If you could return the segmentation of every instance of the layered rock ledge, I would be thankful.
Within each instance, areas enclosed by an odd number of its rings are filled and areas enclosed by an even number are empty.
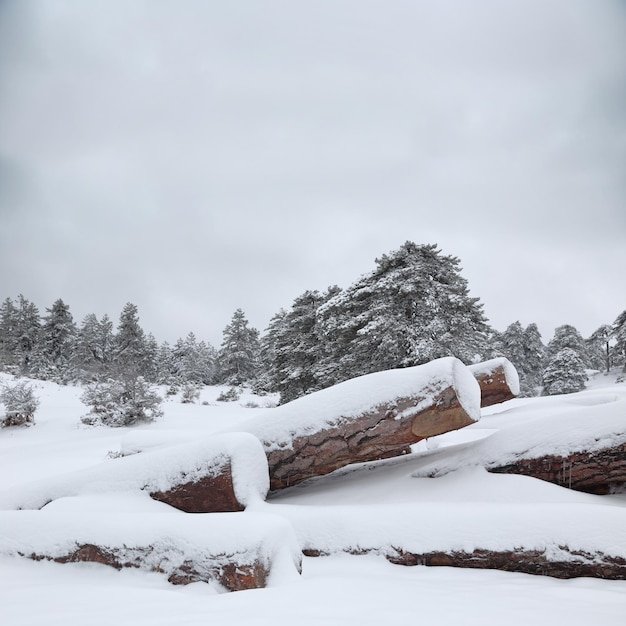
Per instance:
[[[387,458],[408,453],[411,445],[423,439],[461,428],[477,421],[480,416],[480,388],[473,375],[457,358],[443,358],[421,366],[380,372],[356,378],[301,398],[271,410],[262,419],[245,427],[261,440],[268,459],[271,491],[292,486],[312,477],[324,475],[350,464]]]
[[[481,394],[481,407],[485,407],[504,402],[515,398],[520,392],[519,376],[513,364],[507,358],[502,357],[475,364],[467,367],[475,377],[480,386]]]
[[[118,569],[135,568],[164,574],[172,584],[186,584],[194,582],[210,582],[219,584],[224,590],[233,591],[266,587],[276,571],[281,578],[298,576],[301,570],[301,549],[288,522],[275,516],[249,513],[231,513],[200,515],[155,514],[151,515],[115,514],[95,515],[82,513],[71,517],[52,514],[44,511],[22,511],[0,512],[0,554],[61,563],[94,562]]]
[[[84,494],[145,490],[153,498],[186,512],[199,513],[243,511],[251,502],[264,500],[269,488],[268,468],[264,450],[257,438],[247,433],[227,433],[213,436],[192,444],[181,444],[105,461],[93,467],[35,482],[0,494],[0,509],[38,509],[59,498]]]

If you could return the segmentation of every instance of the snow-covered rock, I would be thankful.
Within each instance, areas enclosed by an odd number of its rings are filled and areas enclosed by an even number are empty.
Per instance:
[[[469,369],[475,377],[479,384],[481,392],[481,407],[486,407],[512,399],[518,395],[520,391],[519,376],[513,364],[507,359],[503,357],[497,358],[469,366]]]
[[[254,434],[262,441],[268,458],[271,490],[289,487],[311,477],[324,475],[349,464],[401,455],[409,452],[411,445],[421,440],[472,424],[480,418],[480,388],[472,373],[457,359],[450,357],[436,360],[422,366],[378,372],[352,379],[270,410],[261,418],[240,427]]]
[[[90,468],[47,479],[43,479],[0,494],[0,509],[37,509],[58,498],[83,494],[145,490],[154,498],[190,513],[240,511],[250,504],[264,499],[269,489],[269,478],[266,458],[260,442],[253,435],[246,433],[227,433],[205,438],[193,444],[182,444],[152,450],[130,456],[108,460]]]
[[[216,583],[228,591],[257,588],[292,580],[301,572],[301,551],[293,530],[288,522],[276,516],[259,513],[221,513],[208,515],[108,513],[67,513],[62,510],[38,511],[0,511],[0,555],[23,556],[36,560],[50,560],[62,563],[75,562],[96,562],[119,569],[128,567],[163,573],[173,584],[185,584],[198,581]]]

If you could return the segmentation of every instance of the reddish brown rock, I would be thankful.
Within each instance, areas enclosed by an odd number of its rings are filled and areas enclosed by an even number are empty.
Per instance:
[[[225,462],[222,466],[213,470],[217,475],[206,475],[199,479],[180,483],[166,491],[154,491],[149,494],[153,499],[163,502],[185,512],[192,513],[236,512],[245,510],[244,504],[238,500],[233,484],[232,469],[230,462]]]
[[[490,472],[498,473],[519,474],[536,478],[568,488],[594,494],[607,494],[623,490],[626,483],[626,443],[614,447],[591,451],[574,452],[566,456],[551,455],[529,459],[520,458],[514,463],[503,466],[488,468]]]
[[[564,579],[579,577],[590,577],[614,580],[626,580],[626,559],[601,553],[594,553],[570,550],[567,546],[559,546],[563,557],[559,559],[549,558],[544,551],[518,549],[506,551],[493,551],[480,549],[469,552],[452,551],[448,552],[432,552],[421,554],[415,554],[399,550],[394,554],[389,554],[385,557],[392,563],[408,566],[422,565],[427,566],[442,566],[481,569],[488,569],[548,576]]]
[[[472,375],[459,360],[444,359],[422,366],[373,374],[341,384],[274,409],[273,415],[282,416],[288,436],[282,435],[279,428],[273,428],[274,438],[264,436],[262,431],[258,434],[265,448],[269,466],[271,491],[292,486],[312,477],[321,476],[350,464],[387,458],[408,453],[411,445],[423,439],[467,426],[478,420],[480,399],[478,384]],[[401,378],[407,390],[405,381],[414,375],[415,385],[408,392],[391,400],[379,402],[372,401],[368,408],[360,407],[357,415],[352,415],[349,410],[300,428],[305,434],[288,432],[289,425],[308,411],[315,413],[318,404],[327,407],[329,394],[342,398],[347,396],[362,404],[371,392],[369,387],[388,389],[381,381],[393,383],[396,376]]]
[[[519,393],[519,377],[512,363],[505,358],[501,357],[473,365],[468,368],[474,375],[479,384],[481,392],[481,407],[485,407],[500,403],[515,398]]]
[[[219,513],[203,515],[141,514],[119,512],[58,514],[52,509],[48,511],[4,511],[0,516],[0,556],[19,556],[62,563],[93,562],[118,569],[131,568],[164,574],[172,584],[187,584],[193,582],[216,582],[229,591],[265,587],[271,574],[287,580],[295,580],[301,571],[301,547],[291,524],[280,517],[259,513]]]
[[[152,547],[130,549],[104,547],[91,544],[78,545],[74,551],[54,557],[48,555],[32,553],[26,556],[34,560],[48,560],[60,563],[93,562],[109,566],[119,570],[126,568],[138,568],[160,573],[168,573],[168,582],[177,585],[184,585],[196,582],[217,582],[230,592],[265,587],[270,572],[268,563],[263,563],[261,559],[245,562],[237,560],[235,554],[229,563],[228,559],[202,560],[195,561],[188,559],[172,568],[150,565],[146,565],[154,562],[153,554],[156,550]]]

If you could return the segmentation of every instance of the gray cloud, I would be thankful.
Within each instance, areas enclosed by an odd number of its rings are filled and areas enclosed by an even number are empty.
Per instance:
[[[502,330],[511,321],[538,322],[547,340],[556,324],[572,323],[588,334],[623,310],[625,289],[626,199],[626,8],[618,1],[503,2],[331,0],[305,4],[273,0],[232,2],[46,2],[14,1],[0,4],[0,283],[2,298],[22,292],[43,308],[62,296],[79,319],[90,311],[115,317],[127,300],[138,304],[144,326],[160,339],[174,340],[192,330],[216,344],[235,307],[244,308],[253,324],[263,328],[273,314],[305,289],[347,284],[373,267],[374,258],[410,239],[419,243],[438,242],[445,252],[460,257],[473,293],[481,298],[494,325]]]

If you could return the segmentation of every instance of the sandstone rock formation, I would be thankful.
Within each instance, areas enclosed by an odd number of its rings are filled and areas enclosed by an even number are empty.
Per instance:
[[[512,399],[518,395],[520,390],[519,381],[519,377],[512,363],[504,357],[500,357],[484,362],[469,366],[469,370],[472,372],[479,384],[481,392],[481,407],[486,407]]]
[[[251,501],[263,500],[270,488],[266,456],[259,440],[249,433],[229,433],[217,435],[191,444],[181,444],[108,460],[85,470],[56,476],[0,494],[0,509],[38,509],[59,498],[90,492],[101,493],[145,490],[154,498],[186,512],[198,513],[242,511]]]
[[[423,439],[467,426],[480,418],[480,390],[475,378],[461,362],[454,358],[443,358],[421,366],[375,373],[357,378],[309,395],[271,410],[263,420],[249,427],[262,441],[268,459],[271,490],[278,490],[294,485],[312,477],[324,475],[349,464],[386,458],[409,453],[411,445]]]
[[[516,462],[501,466],[488,468],[490,472],[513,474],[521,474],[554,483],[567,488],[594,494],[606,494],[623,491],[626,484],[626,444],[622,443],[613,447],[590,451],[584,451],[572,452],[565,456],[553,455],[548,455],[537,458],[520,458]]]
[[[213,582],[230,591],[265,587],[275,567],[283,574],[288,569],[295,578],[301,572],[301,551],[292,527],[283,519],[269,515],[242,513],[174,516],[157,514],[150,516],[121,513],[107,516],[105,528],[100,515],[78,514],[71,517],[49,513],[45,511],[0,512],[0,555],[17,555],[36,560],[48,560],[60,563],[93,562],[120,569],[133,568],[165,574],[171,583]]]
[[[528,550],[517,548],[513,550],[499,551],[479,549],[471,552],[453,551],[447,552],[441,551],[419,554],[415,554],[401,550],[385,556],[391,563],[409,566],[419,565],[430,566],[442,566],[481,569],[495,569],[503,571],[549,576],[562,579],[578,577],[591,577],[614,580],[626,580],[626,559],[601,553],[593,553],[570,549],[566,546],[560,546],[561,554],[557,557],[550,555],[544,550]]]

